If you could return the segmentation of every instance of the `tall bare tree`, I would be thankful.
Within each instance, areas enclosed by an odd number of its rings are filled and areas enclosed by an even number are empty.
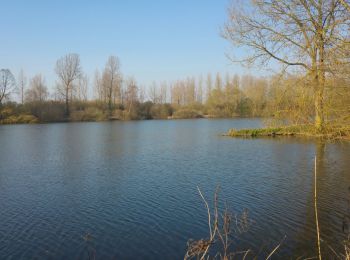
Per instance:
[[[196,87],[195,78],[193,77],[188,77],[185,82],[186,89],[185,92],[185,104],[191,104],[195,102],[196,96]]]
[[[154,104],[159,103],[159,93],[157,84],[154,80],[149,88],[148,95],[149,98]]]
[[[211,73],[209,73],[207,74],[206,85],[206,102],[210,97],[212,89],[212,78]]]
[[[24,73],[23,69],[21,69],[18,76],[18,81],[19,93],[22,106],[24,104],[24,100],[25,90],[27,82],[27,79]]]
[[[103,89],[101,76],[99,70],[96,70],[94,76],[94,90],[95,98],[100,101],[103,101],[103,97],[104,97],[103,93]]]
[[[134,77],[129,77],[126,81],[126,89],[125,98],[125,102],[127,109],[129,115],[133,106],[138,100],[138,89],[136,81]]]
[[[103,83],[104,92],[105,92],[108,104],[108,109],[110,114],[112,113],[113,107],[113,103],[117,98],[119,102],[120,96],[120,89],[121,81],[120,64],[119,59],[115,56],[110,56],[105,66],[105,68],[103,74]]]
[[[185,90],[184,85],[182,81],[177,81],[172,85],[171,90],[171,103],[174,104],[179,105],[183,105],[184,103],[184,98]]]
[[[48,96],[48,91],[47,86],[46,86],[44,77],[40,74],[36,74],[30,81],[30,88],[26,90],[25,95],[26,102],[34,102],[36,101],[41,102],[46,100]]]
[[[144,101],[145,103],[145,88],[144,86],[140,86],[139,89],[139,93],[138,98],[139,102],[143,103]]]
[[[69,108],[69,104],[72,94],[74,85],[73,82],[81,76],[82,69],[80,63],[80,58],[78,54],[71,54],[66,55],[58,60],[57,59],[55,71],[59,79],[61,84],[59,86],[59,91],[65,100],[65,113],[68,117],[70,113]]]
[[[310,79],[310,85],[314,91],[314,106],[315,110],[314,123],[316,128],[320,131],[324,130],[325,118],[324,104],[326,77],[328,73],[332,73],[335,64],[348,64],[349,56],[344,56],[343,48],[349,48],[349,13],[341,2],[349,3],[348,1],[330,0],[252,0],[250,6],[238,6],[234,2],[228,11],[228,21],[223,30],[223,36],[235,46],[249,49],[248,55],[244,59],[239,61],[248,64],[259,62],[264,65],[273,59],[286,67],[292,66],[299,67]]]
[[[160,83],[159,100],[160,103],[163,104],[167,103],[167,94],[168,86],[166,81],[164,81]]]
[[[89,80],[87,75],[86,74],[82,74],[77,81],[76,98],[80,101],[87,101],[88,99],[88,90]]]
[[[9,69],[1,69],[0,72],[0,105],[2,104],[3,100],[9,97],[11,93],[12,93],[15,91],[16,87],[16,83],[15,79],[13,75]]]
[[[223,90],[222,89],[223,81],[220,73],[219,72],[216,74],[215,83],[215,89],[219,91]]]

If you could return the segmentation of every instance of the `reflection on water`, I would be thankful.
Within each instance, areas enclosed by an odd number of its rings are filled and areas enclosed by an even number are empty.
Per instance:
[[[0,258],[26,259],[31,258],[69,259],[87,258],[87,246],[95,250],[97,259],[125,258],[172,259],[183,258],[188,238],[201,238],[207,236],[206,211],[196,189],[198,185],[209,198],[213,193],[216,186],[221,185],[221,197],[236,212],[247,208],[254,223],[250,231],[241,237],[236,249],[249,247],[257,251],[268,252],[287,235],[278,256],[312,256],[316,254],[316,238],[313,201],[313,159],[317,156],[319,200],[319,217],[323,250],[327,256],[330,247],[341,250],[341,242],[345,237],[342,231],[342,223],[347,210],[348,188],[350,184],[350,143],[324,143],[308,139],[291,138],[231,139],[218,135],[232,127],[243,128],[260,126],[260,120],[237,119],[232,120],[192,120],[89,123],[1,126],[0,131],[0,224]],[[82,237],[90,233],[88,245]]]

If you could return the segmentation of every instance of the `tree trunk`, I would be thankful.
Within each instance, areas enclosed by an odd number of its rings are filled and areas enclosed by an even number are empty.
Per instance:
[[[113,115],[112,114],[112,98],[111,93],[108,94],[110,94],[108,98],[108,104],[109,116]]]
[[[317,36],[318,37],[317,46],[319,51],[318,53],[317,72],[318,84],[316,85],[315,98],[315,124],[316,130],[320,133],[324,133],[324,100],[325,78],[325,66],[324,62],[325,54],[325,44],[324,39],[323,28],[319,28]],[[319,11],[319,25],[322,25],[323,18],[322,13],[321,6],[320,4]]]
[[[66,87],[66,91],[65,104],[65,113],[66,117],[69,117],[69,87]]]
[[[324,89],[325,79],[324,72],[320,71],[320,69],[318,68],[314,70],[313,74],[314,80],[313,78],[314,96],[315,116],[314,121],[314,125],[316,129],[317,132],[321,133],[324,129],[324,108],[323,104],[324,98]]]
[[[315,127],[318,132],[323,132],[324,128],[324,109],[323,105],[324,93],[322,85],[321,87],[322,83],[320,82],[319,81],[319,86],[316,87],[315,92]]]

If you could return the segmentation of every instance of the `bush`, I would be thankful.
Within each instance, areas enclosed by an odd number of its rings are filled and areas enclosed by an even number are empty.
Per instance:
[[[92,107],[89,107],[84,110],[80,111],[72,111],[71,113],[70,120],[73,121],[104,121],[108,119],[107,115],[100,110],[100,109]]]
[[[153,104],[150,111],[151,117],[154,119],[166,119],[173,114],[173,110],[170,104]]]
[[[0,109],[0,120],[1,120],[5,119],[14,114],[13,110],[11,108],[7,107]]]
[[[63,103],[61,102],[53,101],[50,101],[46,102],[33,102],[25,104],[25,111],[27,111],[27,113],[31,114],[38,118],[39,122],[59,122],[66,121],[65,112],[65,107]]]
[[[204,116],[197,111],[192,109],[188,109],[184,108],[185,109],[180,109],[174,112],[173,117],[175,119],[184,119],[197,118],[201,118]]]
[[[0,121],[1,124],[28,124],[38,123],[39,121],[35,116],[31,115],[20,115],[18,116],[16,115],[12,115],[8,117],[7,118]]]
[[[146,101],[148,102],[140,103],[138,107],[138,111],[139,119],[144,120],[148,120],[153,118],[152,115],[152,107],[155,105],[150,101]]]

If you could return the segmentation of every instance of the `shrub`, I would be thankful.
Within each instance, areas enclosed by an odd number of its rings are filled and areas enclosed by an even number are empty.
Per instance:
[[[106,114],[101,111],[100,109],[92,107],[89,107],[84,110],[80,111],[72,111],[71,113],[70,120],[73,121],[104,121],[108,119]]]
[[[184,108],[185,109],[180,109],[174,112],[173,117],[173,118],[178,119],[184,119],[197,118],[201,118],[204,116],[197,111],[192,109],[188,109]]]
[[[154,119],[165,119],[172,115],[173,111],[173,110],[170,104],[153,104],[150,111],[151,117]]]
[[[38,123],[39,121],[35,116],[31,115],[18,115],[20,116],[14,115],[12,115],[8,117],[7,118],[0,121],[1,124],[26,124],[31,123],[29,124]]]

